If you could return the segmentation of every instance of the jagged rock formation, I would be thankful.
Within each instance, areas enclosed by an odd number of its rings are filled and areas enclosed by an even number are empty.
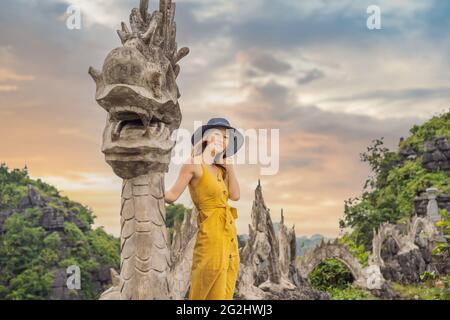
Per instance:
[[[399,253],[399,247],[394,239],[391,238],[386,240],[384,246],[385,248],[382,253],[382,258],[384,262],[384,265],[381,269],[384,279],[404,283],[416,283],[420,280],[419,277],[422,272],[427,271],[432,271],[431,268],[426,268],[431,266],[431,255],[429,251],[418,249],[413,249],[407,252]]]
[[[241,262],[239,270],[235,296],[236,299],[284,299],[288,300],[319,299],[327,299],[328,295],[324,293],[313,290],[309,285],[306,280],[302,278],[295,265],[295,232],[293,228],[288,231],[284,223],[284,216],[282,215],[279,232],[277,237],[274,230],[270,215],[270,211],[264,202],[260,183],[258,180],[258,185],[255,191],[255,198],[251,212],[252,223],[249,227],[249,238],[244,247],[240,249],[240,254]]]
[[[176,143],[171,138],[172,132],[179,127],[182,117],[178,101],[180,94],[176,81],[180,71],[179,61],[190,52],[188,48],[177,49],[176,37],[175,4],[170,0],[159,0],[159,9],[150,14],[148,10],[149,0],[141,0],[139,8],[134,8],[130,15],[130,31],[124,22],[118,33],[123,46],[112,50],[106,58],[101,72],[91,67],[89,72],[96,84],[96,102],[107,111],[107,119],[103,137],[102,151],[106,161],[117,175],[123,179],[121,218],[121,264],[119,285],[111,288],[102,295],[101,299],[135,299],[139,300],[154,299],[171,299],[171,290],[169,280],[169,274],[171,265],[170,246],[165,223],[164,174],[168,169],[172,150]]]
[[[370,258],[371,262],[384,268],[385,264],[381,254],[381,252],[384,241],[390,238],[394,240],[399,249],[398,254],[406,253],[420,248],[415,243],[418,233],[423,232],[424,239],[425,241],[425,237],[431,241],[438,237],[438,231],[431,219],[432,218],[414,216],[407,224],[407,226],[395,225],[388,223],[382,224],[376,233],[372,241],[372,254]]]
[[[406,283],[413,283],[419,281],[419,275],[425,271],[433,271],[433,267],[431,257],[431,252],[433,248],[433,243],[438,239],[439,233],[430,217],[421,217],[415,216],[405,225],[394,225],[386,223],[381,226],[374,237],[373,242],[372,254],[370,258],[370,263],[378,265],[385,279],[395,281]],[[382,247],[386,248],[383,253]]]
[[[289,275],[290,270],[290,266],[296,262],[296,245],[295,226],[294,224],[290,230],[284,223],[284,218],[283,209],[281,209],[281,219],[279,227],[278,235],[279,247],[279,257],[281,273],[285,275]]]
[[[438,201],[438,197],[446,199],[447,195],[437,195],[437,189],[429,188],[426,192],[416,199],[416,203],[420,202],[427,201],[426,210],[426,215],[419,216],[415,216],[405,225],[396,225],[383,224],[374,239],[374,246],[372,259],[380,264],[383,275],[386,279],[406,283],[418,282],[420,273],[426,271],[440,273],[439,266],[435,265],[439,262],[434,261],[431,253],[435,242],[440,240],[440,230],[436,228],[435,224],[440,218],[438,213],[440,209]],[[383,244],[386,249],[384,253],[382,251]],[[415,208],[421,208],[423,204]]]

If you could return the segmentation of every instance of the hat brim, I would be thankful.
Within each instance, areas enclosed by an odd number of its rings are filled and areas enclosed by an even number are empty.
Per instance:
[[[191,144],[194,145],[200,140],[201,140],[205,131],[211,128],[225,128],[230,129],[230,142],[233,141],[233,143],[229,143],[227,148],[224,154],[224,158],[228,157],[236,153],[242,146],[244,142],[244,138],[242,134],[235,128],[230,126],[224,125],[204,125],[196,129],[196,130],[191,137]]]

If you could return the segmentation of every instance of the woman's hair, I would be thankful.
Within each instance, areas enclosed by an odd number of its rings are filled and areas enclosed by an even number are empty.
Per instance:
[[[192,147],[191,157],[193,158],[202,154],[204,151],[207,145],[209,136],[212,135],[217,128],[210,128],[206,130],[205,130],[204,134],[203,134],[201,139]],[[216,162],[217,157],[215,157],[213,164],[217,166],[221,169],[223,178],[225,178],[227,171],[225,167],[221,164]],[[223,153],[222,151],[221,156]]]

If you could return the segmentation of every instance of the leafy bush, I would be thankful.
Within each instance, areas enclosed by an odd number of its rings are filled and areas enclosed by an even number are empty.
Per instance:
[[[338,260],[334,259],[329,259],[324,261],[320,264],[310,273],[308,277],[309,281],[313,287],[319,290],[326,291],[332,288],[343,289],[347,288],[347,285],[353,281],[353,277],[349,269],[343,263]]]

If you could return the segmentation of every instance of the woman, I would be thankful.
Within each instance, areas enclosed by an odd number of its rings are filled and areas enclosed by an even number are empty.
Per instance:
[[[194,249],[189,300],[232,300],[240,261],[238,247],[236,226],[234,221],[237,217],[237,209],[227,204],[228,199],[236,201],[240,199],[240,191],[233,167],[224,159],[234,154],[242,145],[244,137],[223,118],[211,118],[207,124],[197,129],[190,140],[193,146],[191,157],[182,165],[178,179],[170,190],[165,192],[165,202],[172,203],[177,200],[187,186],[194,204],[198,211],[198,232]]]

